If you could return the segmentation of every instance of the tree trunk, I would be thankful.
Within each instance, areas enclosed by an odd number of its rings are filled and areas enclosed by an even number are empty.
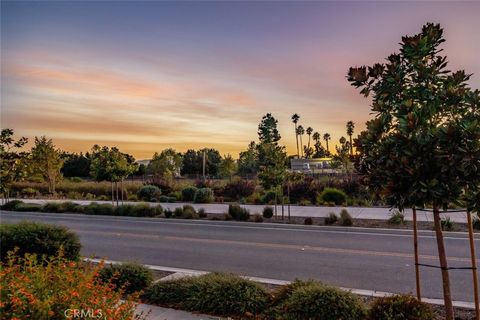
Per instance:
[[[115,181],[115,185],[116,197],[116,204],[117,208],[119,204],[119,194],[118,187],[118,183],[119,182]]]
[[[438,207],[434,206],[433,212],[436,237],[440,264],[443,284],[443,291],[445,308],[446,316],[446,320],[454,320],[454,312],[452,302],[447,261],[442,231],[441,224],[440,212]]]
[[[352,137],[350,134],[350,154],[353,155],[353,146],[352,141]]]
[[[123,177],[121,180],[121,202],[123,206],[124,203],[124,192],[123,181]]]
[[[113,181],[111,181],[111,195],[112,205],[114,205],[114,188]]]
[[[472,274],[472,278],[474,290],[474,296],[475,306],[476,320],[480,320],[480,312],[479,291],[478,286],[477,269],[475,249],[473,229],[471,214],[468,210],[467,217],[469,237],[470,250],[471,256]]]
[[[300,157],[299,150],[298,136],[297,131],[297,125],[295,122],[295,131],[296,139],[297,155],[297,160]]]
[[[300,139],[301,149],[302,159],[304,157],[303,146],[303,142],[302,135],[300,135]]]
[[[417,298],[420,302],[421,301],[421,297],[420,278],[419,267],[418,263],[419,263],[418,249],[418,245],[417,224],[417,219],[416,208],[414,207],[412,208],[413,218],[413,222],[414,242],[414,246],[415,264],[415,268],[416,288]]]

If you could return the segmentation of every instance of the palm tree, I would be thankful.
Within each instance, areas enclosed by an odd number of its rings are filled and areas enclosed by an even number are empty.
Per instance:
[[[293,123],[294,123],[295,127],[296,142],[297,152],[297,158],[299,158],[299,150],[298,137],[297,124],[300,118],[300,117],[297,113],[293,114],[291,118]]]
[[[315,142],[319,142],[320,138],[321,139],[320,135],[321,136],[318,132],[314,132],[312,137]]]
[[[305,134],[305,128],[304,130],[303,126],[299,125],[297,128],[297,134],[300,138],[300,145],[302,146],[301,151],[302,149],[302,158],[303,156],[303,144],[302,135]]]
[[[327,149],[327,153],[328,155],[330,154],[329,149],[329,145],[328,141],[332,138],[331,137],[329,133],[325,133],[323,136],[324,141],[325,140]]]
[[[354,132],[354,122],[352,121],[348,121],[346,126],[347,130],[347,135],[349,136],[350,140],[350,154],[353,155],[353,151],[352,136]]]
[[[306,132],[308,136],[308,148],[310,148],[310,139],[313,132],[313,128],[309,127],[306,130]]]

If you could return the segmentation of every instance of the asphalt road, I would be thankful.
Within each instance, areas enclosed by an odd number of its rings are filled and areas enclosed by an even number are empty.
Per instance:
[[[225,271],[251,276],[287,280],[314,278],[330,284],[351,288],[400,293],[415,292],[414,280],[413,249],[411,231],[311,226],[264,224],[211,221],[195,221],[151,218],[109,217],[68,214],[28,213],[2,211],[1,223],[16,222],[22,220],[37,220],[66,226],[78,233],[83,245],[82,254],[121,261],[135,261],[147,264],[208,271]],[[450,267],[470,266],[467,234],[463,233],[445,233],[445,240]],[[450,270],[454,300],[473,302],[472,290],[473,284],[470,270]],[[440,270],[421,267],[422,295],[429,298],[442,298]],[[436,244],[433,232],[421,231],[420,240],[421,263],[438,265]],[[476,244],[480,252],[480,239],[477,235]]]

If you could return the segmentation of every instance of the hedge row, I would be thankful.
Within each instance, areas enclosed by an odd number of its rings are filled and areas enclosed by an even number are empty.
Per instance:
[[[290,320],[304,319],[319,320],[336,320],[340,319],[359,320],[431,320],[434,315],[430,306],[420,302],[410,295],[401,295],[376,299],[367,307],[359,297],[351,293],[314,281],[297,281],[279,288],[272,292],[267,291],[264,287],[256,283],[231,274],[219,273],[212,273],[196,277],[190,277],[174,280],[156,282],[144,292],[143,299],[149,303],[174,308],[226,317]]]
[[[13,200],[0,207],[2,210],[21,211],[58,213],[80,213],[92,215],[126,216],[139,217],[155,217],[163,214],[163,208],[160,206],[151,206],[147,203],[141,203],[133,205],[129,204],[116,206],[104,203],[100,204],[94,202],[87,205],[83,205],[72,202],[49,202],[43,205],[28,203],[24,203],[19,200]]]

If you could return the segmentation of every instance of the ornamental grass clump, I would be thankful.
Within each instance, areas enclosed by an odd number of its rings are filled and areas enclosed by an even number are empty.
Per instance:
[[[153,275],[151,270],[144,266],[137,263],[129,262],[128,263],[116,264],[112,264],[101,269],[99,274],[101,279],[104,283],[112,283],[117,291],[122,290],[127,294],[129,294],[146,289],[153,282]]]
[[[336,320],[340,319],[357,320],[365,320],[366,310],[361,300],[353,294],[342,290],[313,281],[296,281],[291,284],[280,289],[274,296],[274,310],[272,319],[295,320],[299,319],[322,320]]]
[[[193,311],[222,316],[243,318],[255,316],[261,314],[265,309],[269,299],[269,295],[263,286],[258,284],[234,275],[221,273],[213,273],[196,277],[184,278],[176,280],[164,281],[159,282],[151,286],[144,294],[144,298],[147,302],[168,307],[178,308],[189,311]]]
[[[371,302],[368,314],[368,320],[430,320],[434,319],[434,314],[431,306],[418,300],[414,297],[410,295],[396,295],[394,296],[377,298]]]
[[[90,264],[79,261],[70,261],[61,255],[44,260],[36,255],[27,255],[21,259],[12,251],[0,265],[0,271],[2,275],[0,279],[1,288],[0,295],[0,313],[2,319],[63,320],[73,315],[74,310],[83,310],[84,314],[88,314],[90,319],[122,319],[126,320],[143,319],[145,317],[134,315],[137,296],[123,297],[123,292],[117,292],[113,290],[113,285],[109,283],[104,283],[97,278],[103,264],[97,265]]]

